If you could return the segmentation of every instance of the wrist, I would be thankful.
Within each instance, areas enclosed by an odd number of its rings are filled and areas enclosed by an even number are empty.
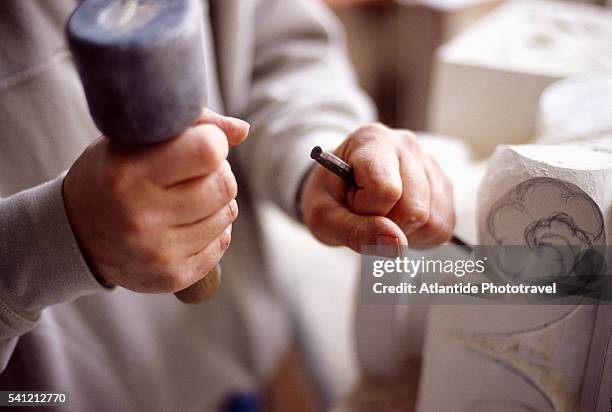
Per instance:
[[[304,223],[303,216],[303,194],[306,183],[308,179],[312,173],[316,165],[312,165],[304,174],[301,179],[298,186],[295,198],[294,208],[298,221],[303,224]]]
[[[69,177],[69,172],[64,178],[62,182],[62,199],[64,203],[64,208],[69,225],[83,260],[92,275],[99,285],[107,289],[113,289],[114,285],[105,280],[103,276],[98,272],[92,262],[91,258],[85,249],[83,243],[78,234],[75,226],[74,217],[75,213],[70,206],[67,193],[66,182]]]

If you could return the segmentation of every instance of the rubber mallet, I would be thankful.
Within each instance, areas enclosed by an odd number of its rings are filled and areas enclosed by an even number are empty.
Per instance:
[[[83,85],[92,118],[100,131],[111,140],[129,145],[148,145],[171,139],[194,124],[206,102],[206,84],[203,39],[203,17],[199,0],[83,0],[69,19],[66,30],[68,42]],[[187,303],[199,303],[209,298],[220,283],[220,268],[218,264],[207,276],[188,288],[176,293],[180,300]]]

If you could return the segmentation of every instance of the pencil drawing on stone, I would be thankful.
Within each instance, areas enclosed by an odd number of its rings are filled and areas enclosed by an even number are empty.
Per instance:
[[[598,247],[604,247],[606,242],[603,217],[600,209],[590,196],[576,185],[549,177],[535,177],[522,182],[512,188],[494,203],[487,215],[485,231],[495,245],[510,246],[500,250],[495,259],[495,264],[498,274],[508,281],[517,282],[546,282],[563,279],[571,274],[580,262],[592,257]]]

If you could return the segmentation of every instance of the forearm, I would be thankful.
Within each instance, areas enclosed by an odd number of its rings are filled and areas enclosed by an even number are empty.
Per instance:
[[[89,270],[79,250],[64,209],[62,194],[63,175],[53,181],[19,193],[10,197],[0,200],[0,357],[2,367],[8,358],[4,352],[12,348],[11,340],[29,331],[34,327],[41,310],[53,304],[70,301],[87,294],[105,290],[95,279]]]
[[[374,118],[374,112],[370,102],[357,85],[344,51],[342,32],[329,12],[316,2],[268,2],[266,17],[258,21],[254,68],[251,97],[247,118],[252,125],[250,137],[238,150],[240,164],[249,164],[249,179],[257,195],[271,200],[295,216],[295,201],[299,185],[312,163],[309,157],[310,149],[317,144],[329,150],[335,148],[355,129]],[[276,18],[282,15],[286,18]]]

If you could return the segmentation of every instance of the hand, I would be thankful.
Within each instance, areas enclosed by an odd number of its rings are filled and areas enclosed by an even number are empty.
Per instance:
[[[361,127],[333,152],[353,166],[357,188],[351,186],[335,175],[321,167],[316,167],[307,178],[302,193],[302,209],[304,222],[318,240],[329,245],[345,245],[360,253],[364,245],[391,246],[409,245],[413,247],[430,247],[446,242],[452,237],[455,221],[451,183],[431,156],[422,150],[414,135],[408,131],[389,129],[377,123]]]
[[[236,200],[237,184],[227,159],[229,146],[241,143],[248,134],[249,125],[241,120],[220,116],[206,109],[197,123],[175,139],[160,144],[143,147],[123,147],[105,138],[98,140],[88,147],[71,168],[65,178],[63,189],[65,205],[72,228],[83,254],[95,275],[105,282],[140,292],[174,292],[184,289],[203,277],[219,262],[229,245],[231,237],[231,225],[238,213]]]

